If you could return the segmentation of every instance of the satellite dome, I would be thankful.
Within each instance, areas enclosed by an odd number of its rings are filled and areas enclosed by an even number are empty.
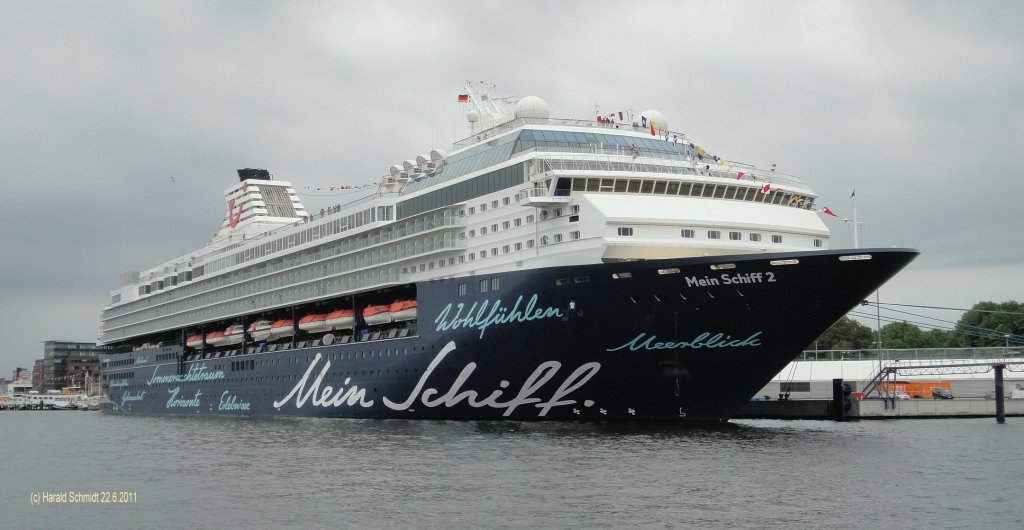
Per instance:
[[[541,98],[534,96],[527,96],[518,101],[515,108],[515,118],[549,119],[549,112],[547,104]]]
[[[478,122],[480,117],[479,112],[475,109],[470,109],[467,114],[467,121],[473,123]]]
[[[661,130],[669,130],[669,124],[666,117],[660,112],[656,110],[646,110],[641,113],[641,123],[644,123],[644,126],[650,128],[652,121],[655,128]]]

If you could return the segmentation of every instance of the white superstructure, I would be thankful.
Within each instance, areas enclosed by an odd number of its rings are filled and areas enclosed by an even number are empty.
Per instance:
[[[225,191],[228,215],[208,246],[144,271],[124,274],[104,313],[100,342],[159,342],[161,333],[386,286],[503,271],[626,260],[828,249],[828,231],[814,209],[815,194],[797,178],[714,157],[685,136],[668,129],[668,120],[657,110],[593,121],[549,119],[547,105],[538,98],[492,98],[481,84],[466,86],[471,136],[455,144],[450,154],[435,150],[394,164],[371,197],[320,213],[308,214],[289,183],[271,180],[263,170],[240,170],[240,183]]]

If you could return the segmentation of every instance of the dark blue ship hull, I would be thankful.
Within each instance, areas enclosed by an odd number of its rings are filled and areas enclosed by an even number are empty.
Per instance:
[[[822,332],[912,260],[918,252],[904,249],[849,250],[661,260],[552,268],[429,281],[417,284],[418,320],[411,336],[179,362],[180,346],[116,355],[104,370],[110,401],[104,409],[119,413],[168,414],[290,415],[369,418],[395,418],[556,420],[653,419],[726,420]]]

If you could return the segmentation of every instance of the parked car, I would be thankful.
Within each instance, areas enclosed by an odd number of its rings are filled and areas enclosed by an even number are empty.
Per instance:
[[[887,394],[881,393],[877,391],[872,391],[865,395],[863,399],[882,399],[886,398],[890,399],[907,400],[911,399],[910,395],[903,391],[895,391]]]
[[[954,399],[954,396],[951,391],[945,388],[939,387],[932,387],[932,399]]]

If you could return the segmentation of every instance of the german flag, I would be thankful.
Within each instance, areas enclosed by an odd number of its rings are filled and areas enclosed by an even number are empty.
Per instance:
[[[460,103],[468,103],[469,101],[469,95],[467,94],[460,94],[458,97],[457,101]]]

